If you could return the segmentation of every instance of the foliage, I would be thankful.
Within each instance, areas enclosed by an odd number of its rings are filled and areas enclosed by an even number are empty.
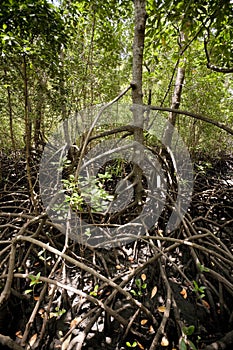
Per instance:
[[[188,340],[188,336],[190,336],[194,333],[195,327],[192,325],[188,327],[183,327],[182,330],[182,335],[179,341],[179,350],[197,350],[196,346],[193,343],[189,338]]]
[[[113,199],[115,197],[111,195],[103,188],[102,179],[108,179],[112,177],[107,173],[104,174],[98,174],[97,178],[94,176],[90,176],[87,178],[80,176],[77,182],[74,175],[70,175],[68,180],[63,179],[62,182],[63,182],[66,195],[65,196],[65,201],[69,203],[72,209],[76,211],[81,211],[85,203],[90,203],[92,210],[98,212],[107,210],[110,203]]]

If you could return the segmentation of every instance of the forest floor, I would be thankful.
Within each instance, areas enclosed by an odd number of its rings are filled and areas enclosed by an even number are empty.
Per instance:
[[[229,155],[213,160],[199,160],[195,166],[195,181],[192,202],[184,219],[178,228],[167,236],[163,235],[168,213],[163,211],[156,228],[151,230],[149,238],[141,237],[131,243],[110,249],[88,247],[66,238],[48,218],[42,207],[36,212],[30,200],[27,183],[24,158],[19,155],[1,155],[0,193],[0,349],[24,349],[99,350],[142,349],[147,350],[202,349],[209,350],[232,349],[233,343],[233,163],[233,157]],[[37,184],[38,159],[31,164],[34,171],[34,183]],[[39,190],[37,185],[34,188],[37,195]]]

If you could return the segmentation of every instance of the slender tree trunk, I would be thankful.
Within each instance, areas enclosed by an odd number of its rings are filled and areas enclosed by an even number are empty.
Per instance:
[[[7,93],[8,103],[9,115],[10,133],[11,140],[12,146],[14,150],[15,151],[16,151],[15,138],[14,139],[13,124],[13,115],[11,99],[11,91],[9,86],[7,83]],[[4,68],[4,74],[7,81],[7,71],[5,67]]]
[[[70,145],[70,137],[68,127],[68,122],[67,118],[68,116],[66,102],[65,80],[64,67],[64,52],[62,48],[60,54],[61,66],[61,70],[60,85],[60,89],[61,107],[61,111],[63,123],[63,126],[64,134],[67,145]]]
[[[135,23],[134,30],[133,55],[133,70],[132,75],[133,79],[132,84],[132,101],[133,105],[137,105],[135,109],[133,106],[133,112],[134,124],[136,127],[134,133],[134,139],[139,145],[143,145],[144,140],[143,133],[143,110],[138,107],[143,104],[142,81],[142,72],[143,60],[144,42],[145,34],[146,18],[147,16],[145,8],[145,0],[134,0],[134,7],[135,11],[134,22]],[[135,200],[139,205],[142,201],[143,188],[142,183],[142,170],[138,164],[134,164],[133,175],[134,173],[134,182],[136,183],[135,190]],[[136,147],[135,152],[135,158],[139,164],[143,157],[143,152],[142,148]]]
[[[39,88],[37,101],[36,110],[36,116],[34,124],[34,144],[36,149],[38,149],[42,144],[43,146],[43,134],[41,128],[42,130],[43,120],[43,110],[44,102],[43,89],[46,83],[43,78],[42,76],[39,81]]]
[[[26,57],[24,54],[23,59],[23,68],[24,90],[24,108],[25,130],[25,148],[26,164],[26,168],[27,178],[30,196],[33,205],[35,210],[37,211],[37,204],[35,196],[32,182],[31,171],[30,163],[31,161],[31,129],[32,131],[30,116],[29,100],[28,93],[28,83],[27,64]]]
[[[185,59],[181,60],[180,60],[177,72],[174,90],[173,93],[171,107],[173,109],[179,109],[181,99],[182,89],[185,77],[185,66],[184,68],[185,63]],[[169,127],[164,131],[164,136],[163,143],[169,147],[171,146],[172,137],[173,133],[173,129]],[[174,111],[169,114],[168,121],[175,127],[176,123],[177,115]],[[181,33],[180,42],[180,46],[181,50],[182,50],[185,39],[184,33]]]

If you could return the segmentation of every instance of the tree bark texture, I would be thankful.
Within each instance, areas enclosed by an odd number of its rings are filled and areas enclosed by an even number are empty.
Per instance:
[[[135,0],[134,3],[135,14],[134,19],[134,31],[133,54],[133,70],[132,75],[133,79],[132,84],[132,101],[133,105],[143,105],[142,80],[143,60],[144,42],[145,34],[146,18],[147,16],[145,6],[145,0]],[[135,157],[137,160],[137,164],[134,163],[134,180],[136,184],[135,189],[135,199],[137,203],[141,202],[143,190],[142,181],[142,170],[139,165],[143,158],[143,152],[140,148],[135,150]],[[138,108],[133,108],[134,125],[137,126],[134,131],[134,139],[139,145],[143,145],[143,111]]]

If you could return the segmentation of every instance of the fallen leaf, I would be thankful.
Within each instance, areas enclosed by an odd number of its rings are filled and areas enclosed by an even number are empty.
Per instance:
[[[162,313],[164,313],[166,311],[166,307],[164,306],[160,306],[159,308],[158,306],[158,311]]]
[[[22,339],[23,338],[22,333],[20,330],[16,332],[15,335],[20,339]]]
[[[38,335],[37,334],[36,332],[30,339],[29,342],[30,348],[33,347],[34,344],[36,340]]]
[[[208,302],[202,299],[202,303],[209,311],[210,307],[210,306]]]
[[[80,322],[81,318],[79,317],[80,318],[75,318],[72,320],[71,320],[70,324],[70,328],[76,327],[76,325]]]
[[[152,334],[156,333],[155,332],[155,331],[152,325],[150,325],[149,329],[149,333]]]
[[[70,335],[63,341],[62,345],[61,350],[66,350],[68,347],[70,343],[72,334],[68,334]]]
[[[120,265],[116,265],[116,269],[119,270],[121,269],[121,266]]]
[[[157,286],[153,286],[155,287],[152,289],[151,296],[151,300],[157,293],[157,289],[158,291]]]
[[[143,350],[145,349],[144,346],[137,341],[137,344],[140,349]]]
[[[40,308],[38,312],[41,316],[42,315],[45,313],[45,309],[41,308]]]
[[[140,324],[141,322],[141,325],[145,325],[148,321],[147,319],[142,319],[144,320],[141,320]]]
[[[145,274],[142,274],[141,277],[142,281],[144,282],[146,279],[147,278]]]
[[[164,347],[169,345],[169,342],[167,338],[165,337],[167,336],[163,336],[161,342],[161,346],[165,346]]]
[[[180,293],[183,297],[185,300],[187,297],[187,291],[184,287]]]

